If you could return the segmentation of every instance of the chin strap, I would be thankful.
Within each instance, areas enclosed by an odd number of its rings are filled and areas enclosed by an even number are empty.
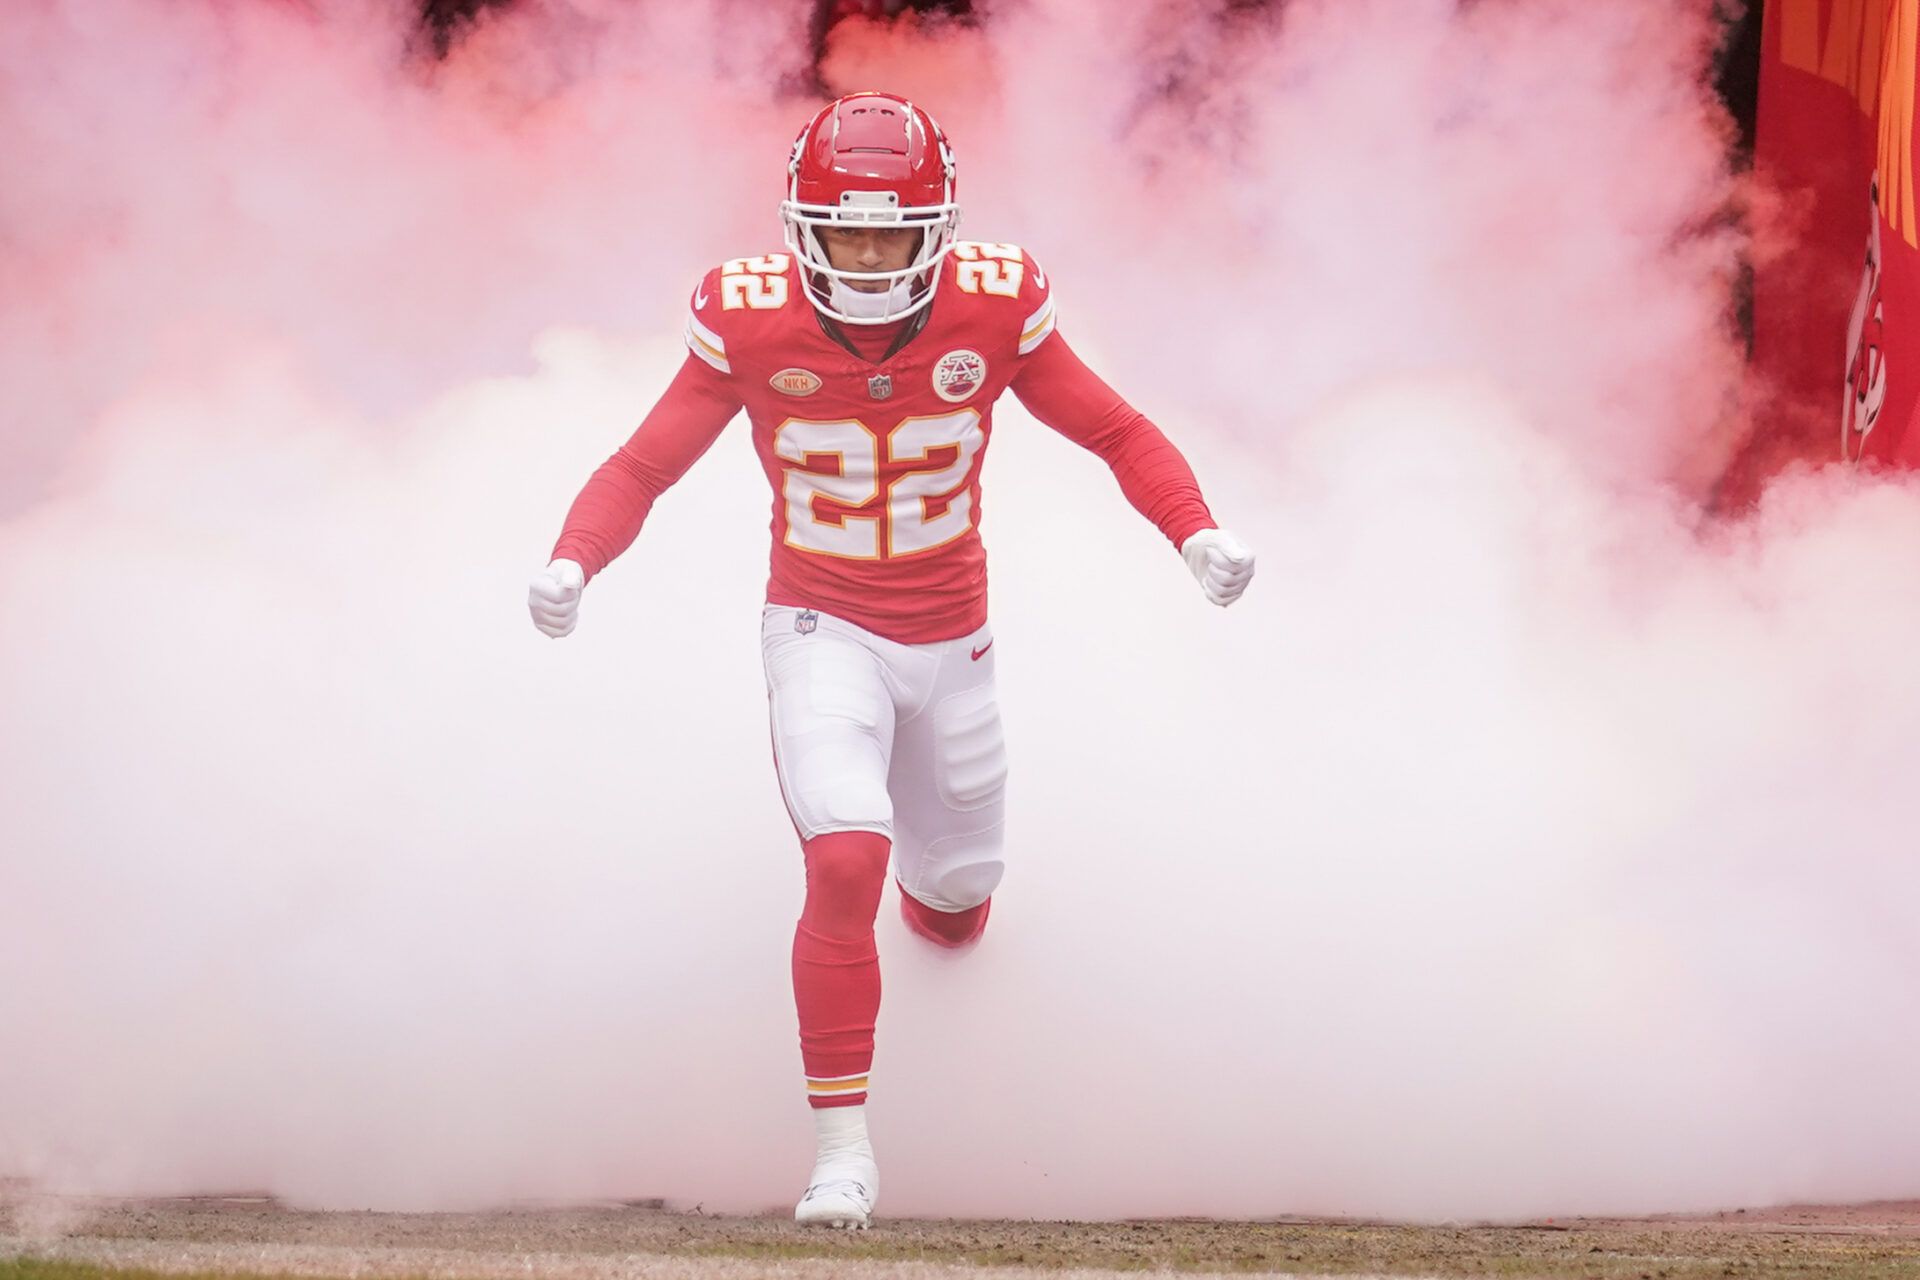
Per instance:
[[[854,289],[838,278],[828,277],[828,300],[833,309],[849,317],[877,320],[893,312],[903,312],[913,299],[912,277],[896,281],[886,292],[867,292]]]

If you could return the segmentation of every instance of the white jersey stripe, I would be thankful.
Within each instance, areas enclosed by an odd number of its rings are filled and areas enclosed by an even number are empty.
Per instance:
[[[685,336],[690,350],[720,372],[730,374],[731,370],[725,351],[724,342],[719,335],[703,324],[690,311]]]
[[[1055,328],[1055,310],[1050,296],[1024,325],[1018,347],[1018,355],[1025,355],[1036,349]]]

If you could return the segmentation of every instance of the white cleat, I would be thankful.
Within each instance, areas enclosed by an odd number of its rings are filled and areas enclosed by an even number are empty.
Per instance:
[[[869,1228],[878,1188],[877,1166],[871,1156],[849,1152],[825,1157],[816,1164],[808,1188],[796,1207],[795,1221],[800,1224],[852,1230],[863,1230]]]

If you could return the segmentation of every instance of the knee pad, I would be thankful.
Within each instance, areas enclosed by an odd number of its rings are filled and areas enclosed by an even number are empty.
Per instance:
[[[913,895],[922,903],[937,910],[950,913],[968,910],[985,902],[1000,884],[1005,868],[1002,853],[1002,827],[996,823],[991,829],[972,834],[947,837],[929,844],[920,863],[919,881],[913,888]]]

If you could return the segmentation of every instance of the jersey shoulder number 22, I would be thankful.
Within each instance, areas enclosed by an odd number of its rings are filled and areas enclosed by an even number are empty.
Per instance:
[[[731,259],[721,266],[718,284],[723,310],[773,310],[787,305],[790,293],[788,275],[791,259],[787,253],[776,253],[755,257]]]

